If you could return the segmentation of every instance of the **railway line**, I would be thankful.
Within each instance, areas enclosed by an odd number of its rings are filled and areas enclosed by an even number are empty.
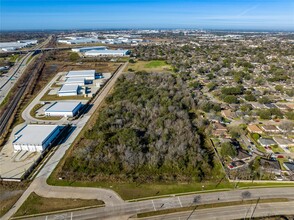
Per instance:
[[[25,81],[19,88],[13,99],[4,112],[0,118],[0,137],[4,134],[7,127],[8,123],[16,108],[19,102],[23,96],[25,92],[27,87],[31,81],[33,76],[31,73],[25,80]]]
[[[3,135],[8,128],[10,118],[12,117],[18,105],[26,90],[28,86],[32,81],[33,77],[36,74],[28,74],[25,78],[23,82],[18,88],[14,96],[0,117],[0,137],[3,137]],[[18,71],[24,72],[27,68],[23,68],[34,54],[34,52],[29,52],[31,53],[26,54],[19,63],[18,63],[16,68],[13,73],[7,80],[0,88],[0,90],[4,89],[4,88],[11,80],[15,75]],[[47,40],[40,45],[37,46],[37,49],[41,48],[45,46],[51,41],[52,37],[51,35]]]

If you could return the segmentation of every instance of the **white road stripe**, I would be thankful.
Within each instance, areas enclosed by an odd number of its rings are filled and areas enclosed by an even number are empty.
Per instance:
[[[154,201],[152,199],[152,203],[155,211],[157,211],[155,207]]]
[[[180,206],[183,207],[179,197],[177,197],[179,202]]]

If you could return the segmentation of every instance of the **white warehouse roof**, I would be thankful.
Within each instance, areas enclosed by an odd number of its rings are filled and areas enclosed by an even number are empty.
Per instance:
[[[63,85],[59,91],[57,92],[62,93],[75,92],[77,93],[79,86],[77,85]]]
[[[93,50],[85,52],[85,55],[88,56],[100,56],[98,55],[107,56],[113,56],[111,55],[117,56],[117,55],[121,56],[128,55],[126,54],[130,51],[128,50]]]
[[[66,78],[65,82],[63,83],[66,85],[79,85],[81,86],[85,84],[85,78],[81,77],[79,78]]]
[[[31,125],[27,125],[15,134],[15,139],[13,142],[13,144],[24,144],[29,145],[27,144],[34,145],[42,145],[54,132],[59,127],[56,125],[37,125],[29,124]]]
[[[90,79],[95,79],[95,70],[80,70],[76,71],[69,71],[67,75],[65,76],[68,78],[78,78],[83,77],[87,79],[92,78]]]
[[[92,47],[87,47],[77,48],[73,48],[72,51],[77,52],[84,52],[92,50],[106,50],[106,47],[104,46],[94,46]]]
[[[81,103],[82,102],[76,101],[70,101],[66,102],[56,102],[44,111],[47,112],[73,112],[77,109],[76,108],[80,107]]]

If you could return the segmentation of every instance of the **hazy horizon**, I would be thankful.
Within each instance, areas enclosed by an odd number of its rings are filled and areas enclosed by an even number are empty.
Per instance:
[[[203,0],[188,0],[184,1],[172,0],[144,0],[140,1],[130,0],[111,0],[107,1],[93,0],[30,0],[26,1],[18,0],[1,0],[1,31],[10,30],[51,30],[94,29],[204,29],[227,30],[294,31],[294,2],[290,0],[246,0],[212,0],[208,2]]]

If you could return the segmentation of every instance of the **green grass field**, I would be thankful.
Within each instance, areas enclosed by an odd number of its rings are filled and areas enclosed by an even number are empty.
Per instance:
[[[160,67],[165,66],[167,65],[165,61],[155,60],[153,61],[149,61],[151,62],[146,63],[144,67],[147,68],[156,68]]]
[[[65,180],[60,180],[51,176],[46,182],[51,185],[68,186],[83,187],[94,187],[111,189],[115,191],[125,200],[138,200],[150,197],[155,197],[168,195],[175,194],[181,194],[198,193],[216,191],[231,190],[235,187],[241,189],[265,187],[293,187],[294,185],[290,183],[284,183],[280,182],[274,183],[247,182],[241,182],[237,183],[229,182],[225,179],[220,179],[213,181],[208,182],[180,183],[153,183],[148,184],[124,183],[95,182],[85,182],[74,181],[70,182]]]
[[[136,72],[138,71],[155,72],[172,72],[172,67],[165,62],[165,61],[158,60],[155,60],[151,61],[138,61],[135,63],[129,63],[126,69],[128,71],[132,70],[132,71]]]
[[[173,194],[179,194],[200,191],[202,191],[202,185],[204,190],[220,190],[229,189],[233,188],[233,184],[229,183],[230,182],[224,181],[219,184],[210,182],[194,183],[165,183],[167,184],[161,183],[148,184],[124,183],[118,183],[96,182],[80,182],[76,181],[74,182],[70,182],[63,180],[57,180],[50,177],[47,181],[48,184],[53,185],[67,186],[86,187],[91,187],[106,188],[111,189],[115,191],[125,200],[130,200],[143,199],[147,197],[154,197]]]

